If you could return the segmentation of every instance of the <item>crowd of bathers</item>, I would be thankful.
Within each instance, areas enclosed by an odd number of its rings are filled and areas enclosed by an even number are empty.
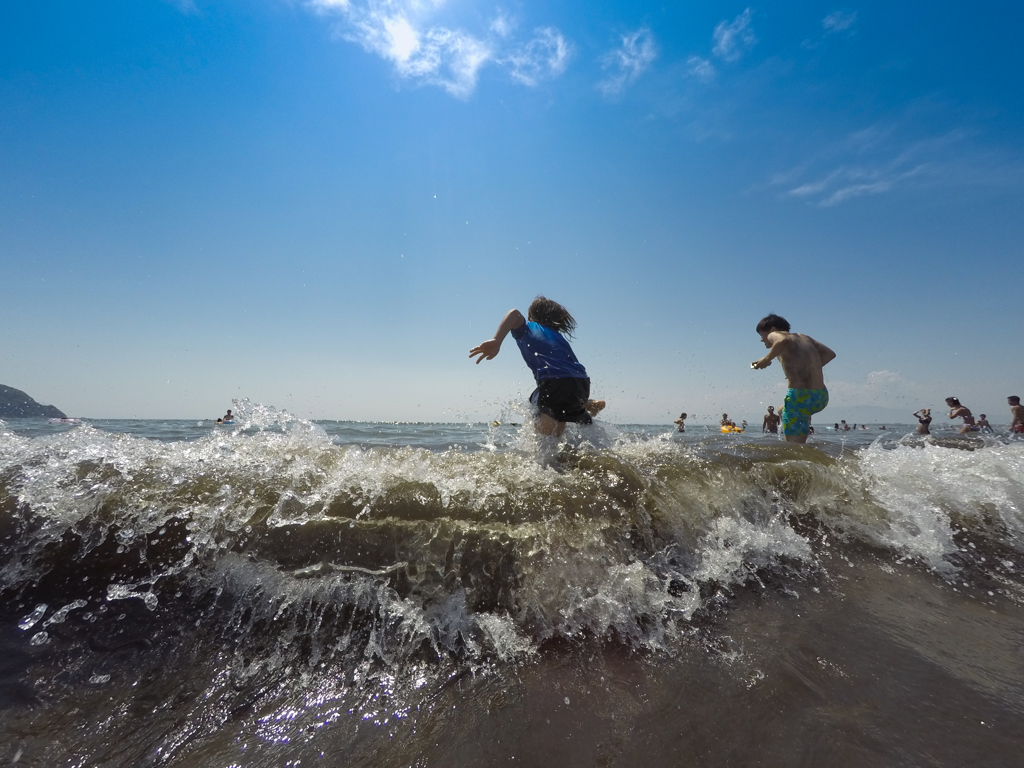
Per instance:
[[[983,413],[976,419],[968,408],[962,405],[958,398],[950,397],[945,400],[950,409],[948,415],[949,419],[962,419],[963,423],[959,433],[966,434],[977,432],[995,433],[995,430],[987,419],[987,415]],[[1024,409],[1018,396],[1009,396],[1007,400],[1011,413],[1011,421],[1008,427],[1010,433],[1024,434]],[[921,408],[912,415],[918,419],[917,434],[930,434],[930,426],[932,421],[931,408]],[[763,419],[762,432],[777,433],[781,419],[773,406],[768,406],[768,412]],[[850,426],[845,419],[833,424],[833,431],[840,432],[868,430],[868,425],[855,423]],[[738,426],[723,412],[720,424],[724,431],[745,431],[748,422],[742,421],[742,427]],[[679,432],[685,432],[685,424],[688,414],[684,412],[674,421]],[[878,430],[887,431],[886,425],[879,425]],[[812,426],[810,432],[815,432]]]
[[[948,419],[962,419],[962,425],[958,433],[965,434],[977,432],[985,432],[994,433],[995,431],[989,422],[986,414],[980,414],[976,420],[972,412],[955,397],[947,397],[945,401],[949,409]],[[1010,433],[1024,433],[1024,406],[1021,405],[1019,396],[1008,396],[1007,400],[1012,417],[1008,428]],[[923,408],[913,414],[919,421],[917,434],[930,434],[931,412],[930,408]]]

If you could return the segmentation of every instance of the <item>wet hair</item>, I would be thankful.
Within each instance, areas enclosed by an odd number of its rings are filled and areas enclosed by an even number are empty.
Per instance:
[[[956,397],[952,397],[945,398],[945,402],[949,405],[961,406],[960,402]]]
[[[539,294],[531,304],[528,311],[528,319],[539,324],[571,337],[576,327],[576,321],[566,308],[558,303]]]
[[[1007,399],[1009,401],[1013,401],[1015,405],[1020,403],[1020,397],[1018,396],[1008,396]]]
[[[760,321],[756,326],[756,330],[759,334],[763,334],[773,328],[786,332],[790,332],[790,323],[781,317],[775,314],[769,314]]]
[[[769,411],[774,411],[774,406],[771,406],[771,405],[767,407],[768,412]]]
[[[687,418],[687,415],[684,411],[682,414],[681,412],[680,418],[684,419]]]
[[[980,418],[983,419],[987,419],[986,414],[982,413],[981,415],[980,413]]]

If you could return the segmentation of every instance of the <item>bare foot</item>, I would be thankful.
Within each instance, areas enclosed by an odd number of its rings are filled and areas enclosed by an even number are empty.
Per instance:
[[[603,400],[588,400],[584,407],[591,416],[595,416],[606,407],[606,402]]]

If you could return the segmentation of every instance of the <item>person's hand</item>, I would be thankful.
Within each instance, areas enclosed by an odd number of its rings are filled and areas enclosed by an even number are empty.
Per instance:
[[[751,363],[751,369],[763,369],[771,365],[771,360],[766,360],[763,358]]]
[[[478,365],[483,359],[491,360],[500,352],[500,342],[494,339],[490,339],[471,349],[469,355],[471,358],[479,354],[479,358],[475,361]]]

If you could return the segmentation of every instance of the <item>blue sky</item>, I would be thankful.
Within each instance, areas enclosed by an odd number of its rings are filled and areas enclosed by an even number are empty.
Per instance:
[[[826,422],[858,404],[912,410],[952,395],[1004,422],[1006,394],[1024,394],[1020,273],[1024,227],[1024,63],[1019,39],[1024,9],[1012,4],[771,3],[473,2],[466,0],[128,0],[93,3],[11,0],[0,9],[0,381],[83,416],[212,418],[240,396],[315,418],[417,421],[491,419],[533,385],[511,339],[496,360],[475,366],[467,350],[491,335],[504,312],[542,293],[566,304],[580,324],[574,346],[614,422],[668,422],[682,410],[708,418],[723,411],[750,419],[782,398],[781,370],[751,371],[748,363],[763,354],[753,325],[772,310],[838,351],[825,377],[833,395]]]

